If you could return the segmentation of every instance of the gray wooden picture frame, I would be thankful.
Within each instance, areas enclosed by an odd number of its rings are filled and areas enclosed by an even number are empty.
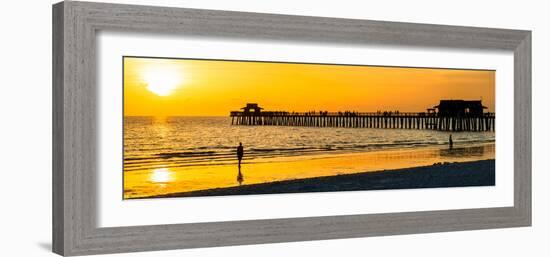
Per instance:
[[[205,10],[66,1],[53,5],[53,252],[63,255],[77,255],[252,244],[419,233],[531,226],[531,31],[390,22]],[[161,33],[200,36],[208,36],[263,40],[275,40],[356,44],[374,44],[514,51],[514,207],[508,207],[396,213],[295,218],[123,227],[98,227],[96,223],[96,175],[96,114],[96,33],[101,30]]]

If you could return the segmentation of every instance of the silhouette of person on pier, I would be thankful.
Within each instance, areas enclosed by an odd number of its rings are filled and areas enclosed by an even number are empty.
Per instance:
[[[453,147],[452,133],[451,135],[450,133],[449,138],[449,149],[452,149]]]
[[[237,148],[237,154],[239,170],[240,170],[241,162],[244,155],[244,149],[242,145],[242,142],[240,142],[238,147]]]

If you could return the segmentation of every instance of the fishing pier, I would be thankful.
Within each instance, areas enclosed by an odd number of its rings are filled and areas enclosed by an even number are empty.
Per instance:
[[[292,126],[325,127],[364,128],[405,129],[418,129],[448,131],[495,131],[495,114],[482,111],[487,108],[482,106],[480,101],[446,100],[441,100],[439,105],[429,109],[425,112],[400,112],[396,111],[360,112],[349,111],[339,112],[318,111],[304,112],[270,111],[265,111],[255,103],[249,103],[239,111],[230,111],[231,125],[260,126]]]

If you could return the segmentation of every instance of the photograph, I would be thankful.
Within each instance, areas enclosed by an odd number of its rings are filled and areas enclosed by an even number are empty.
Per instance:
[[[495,71],[430,67],[403,67],[316,63],[305,63],[125,56],[122,60],[123,76],[123,199],[188,197],[348,191],[483,186],[495,186]]]

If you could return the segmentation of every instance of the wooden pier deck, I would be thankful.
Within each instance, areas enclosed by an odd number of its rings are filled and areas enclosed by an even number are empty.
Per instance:
[[[495,113],[484,113],[480,115],[448,116],[438,115],[438,113],[428,113],[424,112],[414,113],[388,112],[306,112],[264,111],[251,112],[245,111],[232,111],[230,114],[232,125],[260,126],[297,126],[320,127],[370,128],[401,129],[419,129],[449,131],[495,131]]]

